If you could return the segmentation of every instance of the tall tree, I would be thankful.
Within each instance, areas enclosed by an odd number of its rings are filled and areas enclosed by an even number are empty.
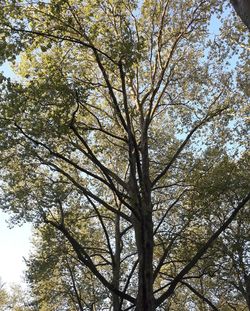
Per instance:
[[[217,1],[134,1],[130,0],[86,1],[71,0],[51,1],[23,1],[1,0],[2,10],[0,14],[2,38],[1,60],[13,61],[17,55],[16,70],[18,77],[15,82],[2,78],[1,111],[1,166],[2,178],[1,207],[13,211],[13,221],[30,220],[36,224],[50,226],[68,242],[77,260],[99,283],[102,292],[108,292],[105,302],[112,305],[114,311],[129,309],[151,311],[162,308],[169,303],[183,281],[206,262],[204,258],[215,242],[246,206],[250,199],[249,189],[234,193],[229,197],[224,195],[225,187],[214,188],[218,201],[209,201],[209,193],[201,205],[193,203],[191,193],[204,198],[204,194],[199,188],[199,180],[209,174],[211,168],[226,154],[235,162],[246,148],[247,138],[247,94],[237,87],[236,76],[241,67],[228,63],[230,55],[237,52],[224,43],[224,31],[214,39],[209,32],[209,23]],[[238,56],[246,60],[246,50],[240,50]],[[216,175],[209,182],[216,183]],[[229,170],[222,174],[232,174]]]

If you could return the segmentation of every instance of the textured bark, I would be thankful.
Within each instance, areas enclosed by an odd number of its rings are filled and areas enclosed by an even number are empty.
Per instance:
[[[249,274],[245,277],[246,291],[246,298],[248,309],[250,311],[250,274]]]
[[[138,292],[136,302],[136,311],[155,311],[155,301],[153,293],[153,239],[153,226],[151,214],[150,213],[144,217],[140,222],[135,224],[136,240],[138,251],[139,264],[138,283]]]
[[[120,242],[121,244],[120,237],[120,218],[117,214],[116,216],[115,225],[115,250],[113,266],[113,286],[118,289],[119,289],[120,285],[120,269],[121,251],[121,247]],[[113,293],[112,292],[112,297],[113,311],[120,311],[120,298],[117,294]]]
[[[250,32],[250,0],[231,0],[231,4],[232,4],[236,12],[241,19],[244,24],[246,25]]]

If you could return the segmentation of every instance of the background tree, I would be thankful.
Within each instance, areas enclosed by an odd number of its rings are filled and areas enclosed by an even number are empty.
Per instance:
[[[25,292],[19,285],[13,284],[7,290],[1,282],[0,293],[0,305],[1,311],[10,311],[8,310],[17,311],[35,311],[37,310],[35,304],[31,301],[28,300],[32,297],[30,297],[27,291],[25,294]]]
[[[5,306],[6,307],[8,299],[8,295],[4,287],[4,285],[0,280],[0,304],[1,310],[4,310]]]
[[[239,16],[242,20],[243,22],[248,28],[250,31],[250,1],[248,0],[231,0],[231,2],[235,10]]]
[[[104,304],[112,305],[113,310],[144,310],[177,309],[179,298],[187,308],[194,305],[200,307],[200,300],[212,307],[203,290],[203,275],[210,276],[210,266],[217,267],[219,260],[211,248],[233,222],[239,213],[244,213],[250,197],[248,186],[234,190],[231,183],[223,182],[232,179],[232,165],[239,176],[243,167],[237,166],[247,148],[247,92],[236,84],[240,84],[248,49],[234,49],[236,45],[226,33],[225,24],[215,38],[210,34],[212,13],[217,7],[217,1],[107,1],[103,2],[68,0],[44,2],[1,1],[3,9],[0,14],[2,37],[1,59],[13,61],[17,55],[16,70],[19,77],[15,82],[2,78],[1,113],[1,163],[2,181],[1,206],[13,213],[13,223],[25,220],[32,221],[53,239],[47,241],[43,235],[43,248],[37,250],[37,262],[31,259],[31,274],[37,282],[41,274],[41,286],[47,287],[45,269],[55,268],[53,278],[58,285],[50,293],[67,289],[68,297],[59,301],[60,308],[67,308],[70,296],[74,305],[80,309],[85,298],[79,296],[81,291],[79,279],[84,275],[92,275],[100,290],[89,298],[105,295]],[[38,272],[42,265],[40,258],[45,248],[45,257],[53,259],[44,266],[45,271]],[[232,32],[239,38],[239,25],[229,18],[227,22],[233,25]],[[241,66],[228,62],[231,55],[241,58]],[[188,282],[195,274],[200,281],[199,287]],[[42,289],[37,295],[49,302]],[[66,276],[56,279],[57,271],[64,272]],[[55,264],[55,254],[61,259]],[[184,295],[191,290],[193,296]],[[241,180],[248,180],[244,173]],[[84,286],[85,295],[89,284]]]

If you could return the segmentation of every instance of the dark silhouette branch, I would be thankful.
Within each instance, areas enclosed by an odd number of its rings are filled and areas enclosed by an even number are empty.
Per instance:
[[[161,178],[165,176],[165,175],[172,166],[175,161],[176,161],[180,154],[189,142],[192,137],[202,126],[206,124],[210,121],[215,117],[219,115],[225,110],[229,107],[227,106],[223,108],[218,110],[213,113],[209,114],[196,124],[191,130],[179,147],[172,158],[165,167],[160,174],[156,177],[152,183],[153,187]],[[220,92],[215,98],[212,104],[212,105],[215,104],[222,94],[222,92]]]
[[[250,32],[250,0],[230,0],[231,3],[237,14],[248,29]]]
[[[193,293],[203,301],[209,305],[212,309],[212,310],[217,311],[219,311],[219,309],[207,298],[198,291],[188,283],[183,281],[181,281],[181,283],[191,290]]]
[[[79,260],[90,269],[90,270],[107,289],[126,300],[130,302],[135,303],[135,298],[127,294],[122,292],[116,288],[115,288],[113,284],[108,281],[98,270],[91,258],[85,250],[83,246],[74,238],[65,226],[59,225],[56,223],[45,218],[44,217],[44,222],[51,225],[60,231],[69,242],[73,248],[78,257]]]
[[[237,206],[231,214],[230,216],[223,224],[208,240],[205,245],[204,245],[200,248],[196,254],[190,261],[179,273],[174,279],[171,283],[171,284],[167,291],[160,296],[156,301],[156,306],[158,306],[162,304],[165,300],[173,294],[175,289],[179,282],[181,282],[184,276],[191,270],[207,251],[212,245],[214,243],[221,233],[225,231],[235,218],[239,212],[247,203],[250,199],[250,193],[248,193],[248,194]]]

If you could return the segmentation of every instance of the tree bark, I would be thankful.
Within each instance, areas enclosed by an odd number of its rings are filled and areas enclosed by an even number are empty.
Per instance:
[[[121,252],[121,248],[120,225],[120,219],[119,215],[116,215],[115,224],[115,250],[113,268],[113,284],[115,288],[119,289],[120,283],[120,268]],[[120,298],[116,293],[112,293],[112,297],[113,311],[120,311]]]
[[[247,27],[250,32],[250,0],[230,0],[230,1],[236,12],[241,19],[243,23],[247,26]]]
[[[246,294],[246,300],[248,308],[249,311],[250,311],[250,274],[249,274],[245,276],[245,280]]]
[[[153,293],[153,227],[152,216],[151,212],[148,212],[141,216],[141,221],[135,220],[135,229],[136,241],[138,252],[139,267],[138,276],[138,290],[136,302],[136,311],[155,311],[155,301]]]

